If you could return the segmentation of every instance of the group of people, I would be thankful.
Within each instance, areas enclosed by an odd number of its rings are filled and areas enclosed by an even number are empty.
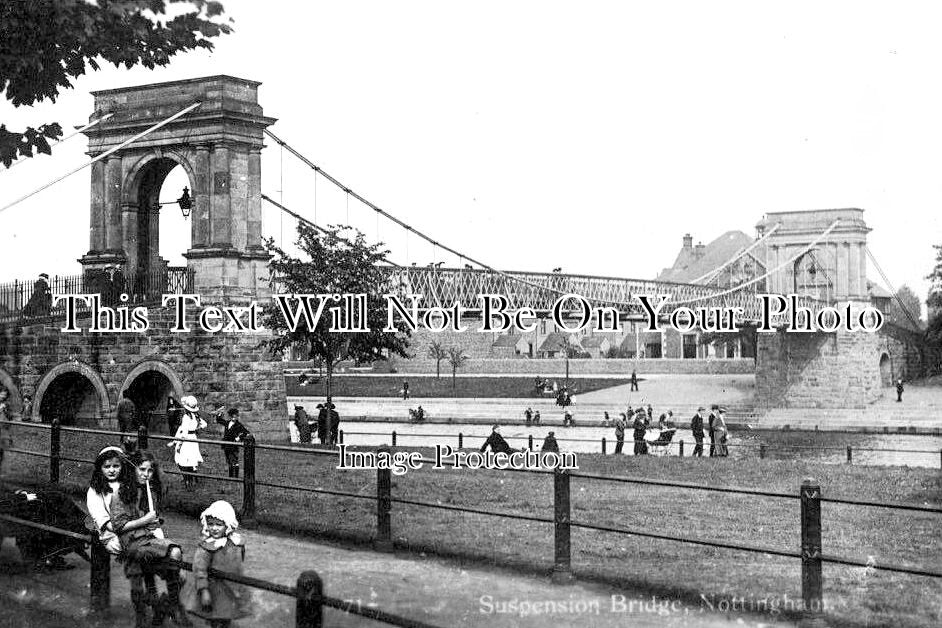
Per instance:
[[[335,406],[331,401],[316,405],[318,412],[316,417],[310,416],[302,405],[295,405],[295,413],[288,423],[291,443],[311,444],[315,432],[321,445],[334,446],[338,441],[340,418]]]
[[[626,430],[630,427],[633,429],[634,455],[645,455],[649,453],[649,448],[645,436],[647,431],[653,422],[653,408],[650,404],[646,407],[641,407],[634,409],[630,406],[614,420],[614,425],[616,444],[614,453],[619,454],[623,451]],[[665,440],[665,431],[675,429],[673,423],[673,410],[669,410],[661,414],[658,420],[658,427],[661,431],[658,441]],[[606,411],[603,422],[611,421]]]
[[[208,428],[206,417],[212,418],[222,429],[221,440],[233,443],[245,442],[252,435],[241,421],[238,408],[229,408],[217,403],[211,413],[202,412],[195,396],[184,396],[178,401],[171,394],[167,401],[167,419],[169,431],[174,434],[174,439],[167,446],[173,448],[174,460],[181,472],[195,475],[204,461],[197,438],[200,432]],[[137,440],[134,436],[146,421],[130,398],[128,391],[124,391],[116,407],[116,414],[119,430],[125,434],[122,438],[122,447],[127,454],[137,448]],[[240,478],[240,447],[236,444],[221,446],[228,468],[228,477]],[[198,479],[193,475],[183,475],[183,481],[185,490],[193,490]]]
[[[177,561],[183,558],[181,544],[167,535],[160,512],[167,491],[162,482],[157,459],[151,452],[136,448],[129,453],[125,447],[109,446],[98,452],[86,495],[89,523],[107,550],[123,563],[125,576],[129,579],[136,628],[162,625],[169,616],[177,626],[191,626],[187,611],[208,621],[212,628],[227,628],[233,620],[250,615],[251,593],[238,584],[209,577],[210,568],[241,575],[245,551],[244,541],[237,531],[239,524],[233,507],[226,501],[215,501],[200,515],[201,539],[194,552],[192,577],[183,581]],[[158,595],[157,578],[164,580],[166,592]]]
[[[712,405],[707,424],[707,433],[710,438],[709,457],[728,457],[728,430],[725,418],[726,408],[716,405]],[[702,457],[703,453],[704,427],[702,413],[706,407],[700,406],[691,421],[691,428],[696,444],[694,449],[693,456]]]
[[[493,425],[491,433],[482,445],[479,452],[483,453],[489,446],[494,453],[511,454],[518,450],[513,449],[504,437],[500,433],[500,425]],[[554,431],[549,431],[546,436],[541,447],[541,452],[550,452],[559,453],[559,448]]]

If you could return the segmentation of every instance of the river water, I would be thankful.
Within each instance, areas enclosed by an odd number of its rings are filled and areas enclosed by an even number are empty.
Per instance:
[[[895,434],[870,434],[823,432],[737,431],[731,433],[728,443],[731,458],[759,458],[761,445],[765,444],[765,457],[770,459],[805,460],[824,463],[847,464],[847,446],[852,447],[852,464],[904,466],[938,468],[942,465],[942,436]],[[391,433],[395,430],[397,447],[432,447],[438,444],[457,447],[459,432],[463,435],[463,447],[480,447],[491,430],[490,425],[419,424],[379,422],[347,422],[341,425],[344,432],[344,442],[351,445],[375,446],[391,443]],[[532,434],[534,448],[539,448],[548,432],[553,431],[561,449],[581,453],[600,453],[604,436],[608,453],[613,453],[615,445],[614,429],[597,426],[578,426],[573,427],[508,425],[502,427],[501,433],[513,447],[526,447]],[[679,455],[679,441],[684,440],[684,456],[691,456],[695,442],[689,430],[680,429],[676,432],[668,454]],[[629,428],[626,432],[626,440],[623,453],[633,455],[632,432]],[[655,428],[647,431],[647,440],[654,440],[660,432]],[[709,454],[709,438],[705,442],[705,454]]]

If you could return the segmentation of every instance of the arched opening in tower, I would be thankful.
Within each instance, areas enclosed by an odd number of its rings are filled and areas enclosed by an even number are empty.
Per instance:
[[[161,157],[152,160],[141,170],[138,191],[138,208],[136,230],[136,253],[133,272],[140,276],[161,277],[168,267],[181,267],[187,265],[183,255],[192,245],[190,218],[185,216],[178,202],[187,187],[187,194],[192,200],[193,188],[184,168],[171,158]]]
[[[170,429],[167,416],[167,410],[168,398],[174,393],[172,383],[164,374],[154,370],[150,370],[142,373],[133,380],[127,388],[128,398],[134,402],[139,415],[150,431],[158,433],[168,433]]]
[[[57,376],[49,385],[44,392],[40,405],[40,415],[43,422],[50,423],[56,418],[63,425],[86,426],[97,426],[102,413],[97,391],[90,380],[79,372],[68,372]]]

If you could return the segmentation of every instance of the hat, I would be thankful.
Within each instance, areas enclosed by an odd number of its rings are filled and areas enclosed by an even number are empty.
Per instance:
[[[197,400],[194,396],[185,396],[181,398],[180,402],[184,410],[191,412],[196,412],[199,410],[199,406]]]
[[[706,409],[704,406],[699,406],[697,410],[698,412],[703,411]]]
[[[211,504],[200,516],[204,536],[209,536],[207,525],[207,518],[212,517],[221,521],[226,525],[226,534],[228,535],[238,529],[239,525],[234,509],[227,501],[219,500]]]
[[[718,409],[719,412],[723,412],[723,413],[727,412],[727,408],[724,406],[720,406]]]
[[[492,431],[496,431],[500,429],[500,425],[495,424],[492,428]]]
[[[550,436],[554,436],[555,432],[553,431],[549,431],[547,435]]]
[[[48,274],[44,273],[40,273],[39,276],[41,278],[48,280],[49,277]]]

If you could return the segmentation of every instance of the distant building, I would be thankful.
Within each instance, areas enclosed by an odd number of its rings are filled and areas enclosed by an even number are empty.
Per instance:
[[[522,334],[506,334],[498,336],[492,346],[492,356],[498,358],[511,358],[524,356],[528,357],[532,357],[532,346]]]

